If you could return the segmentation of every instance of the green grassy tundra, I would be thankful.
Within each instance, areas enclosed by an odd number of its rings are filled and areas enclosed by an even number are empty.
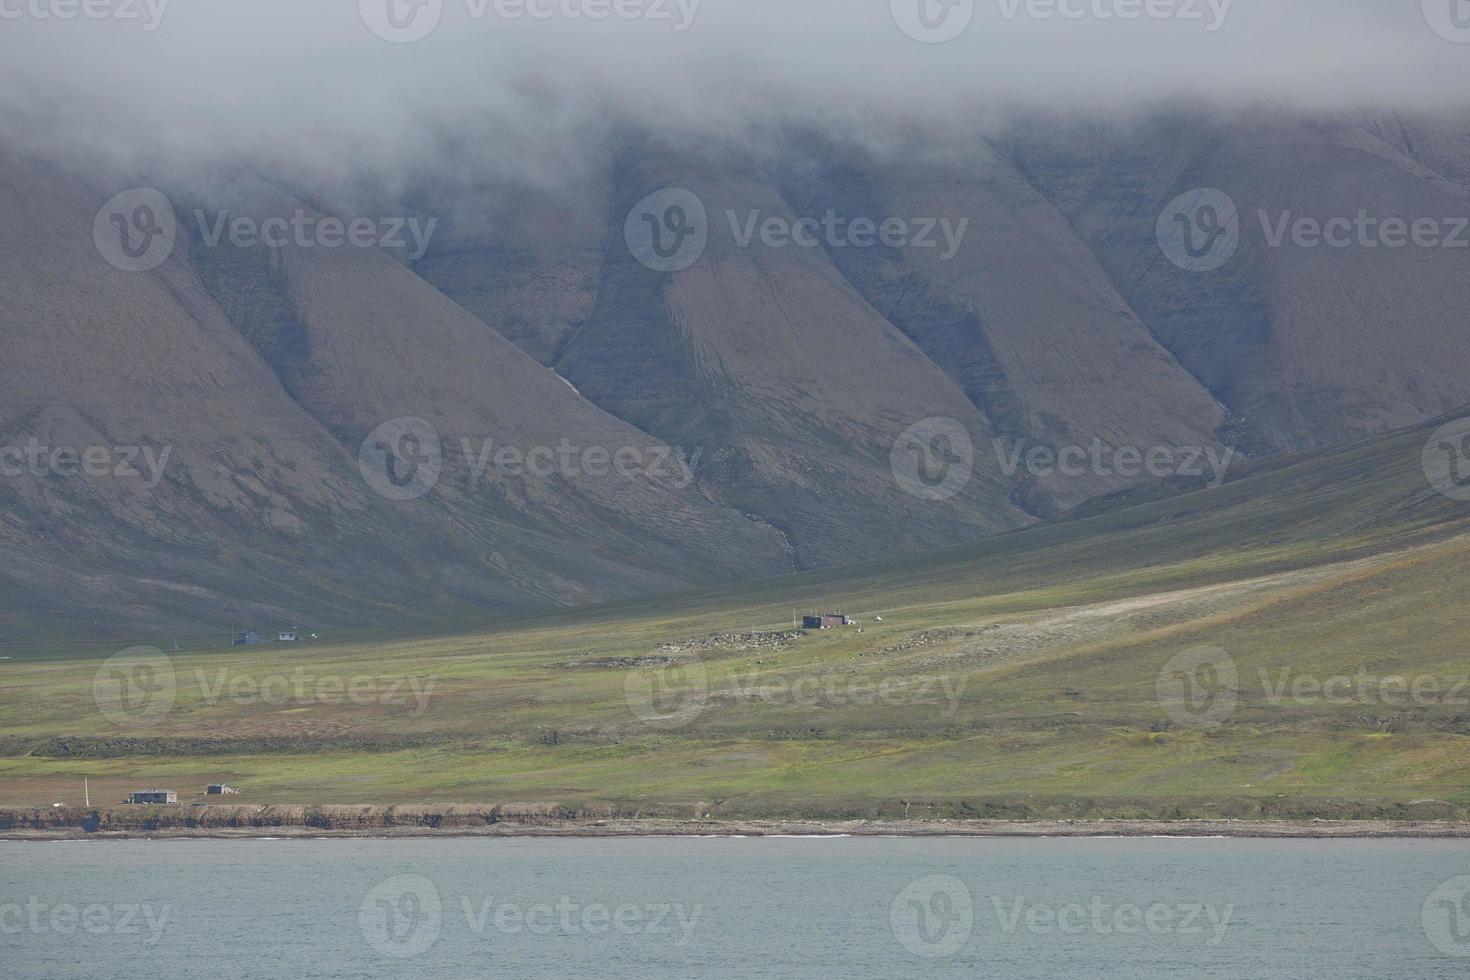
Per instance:
[[[1429,426],[1288,462],[1242,467],[1224,487],[1164,497],[1114,500],[1086,515],[923,558],[797,576],[721,591],[509,621],[438,636],[372,636],[239,648],[201,642],[184,651],[109,659],[120,647],[18,648],[0,666],[0,805],[80,804],[86,776],[93,805],[119,803],[130,790],[166,785],[188,803],[218,780],[243,789],[231,802],[300,804],[502,802],[608,803],[628,813],[840,817],[1274,816],[1465,818],[1470,812],[1470,573],[1470,507],[1434,492],[1420,466]],[[862,624],[800,635],[791,617],[815,609],[842,609]]]

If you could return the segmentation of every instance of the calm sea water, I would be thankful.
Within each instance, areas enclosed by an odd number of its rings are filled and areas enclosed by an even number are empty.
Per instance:
[[[1470,974],[1470,876],[1470,842],[1360,841],[1351,842],[1123,839],[1064,840],[711,838],[564,840],[305,840],[0,843],[0,977],[224,976],[279,977],[975,977],[1306,978],[1464,977]]]

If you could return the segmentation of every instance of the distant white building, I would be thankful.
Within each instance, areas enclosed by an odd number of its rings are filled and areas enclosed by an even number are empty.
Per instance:
[[[298,640],[298,633],[293,630],[291,631],[282,631],[278,633],[278,641],[285,642],[294,642]]]
[[[132,793],[125,802],[129,804],[178,804],[177,794],[174,790],[160,789],[151,789]]]

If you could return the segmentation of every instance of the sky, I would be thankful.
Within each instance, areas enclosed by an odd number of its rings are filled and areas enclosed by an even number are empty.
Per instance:
[[[348,155],[360,166],[396,166],[437,149],[427,134],[461,126],[496,133],[492,153],[524,166],[616,122],[734,133],[752,125],[796,117],[858,132],[912,124],[937,126],[1015,112],[1128,113],[1164,104],[1202,100],[1228,107],[1265,103],[1314,111],[1370,105],[1417,111],[1456,110],[1470,89],[1470,0],[0,0],[0,134],[8,143],[131,159],[282,155],[328,165]]]

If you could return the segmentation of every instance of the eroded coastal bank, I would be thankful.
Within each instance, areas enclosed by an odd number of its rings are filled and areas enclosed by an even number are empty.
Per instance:
[[[809,819],[713,819],[628,816],[539,804],[515,805],[373,806],[212,805],[189,807],[137,807],[57,810],[34,808],[0,808],[0,840],[159,839],[279,837],[289,838],[464,837],[790,836],[825,835],[879,836],[1068,837],[1138,836],[1334,839],[1369,838],[1470,838],[1470,822],[1421,820],[1147,819],[1008,820],[994,819],[879,820]]]

